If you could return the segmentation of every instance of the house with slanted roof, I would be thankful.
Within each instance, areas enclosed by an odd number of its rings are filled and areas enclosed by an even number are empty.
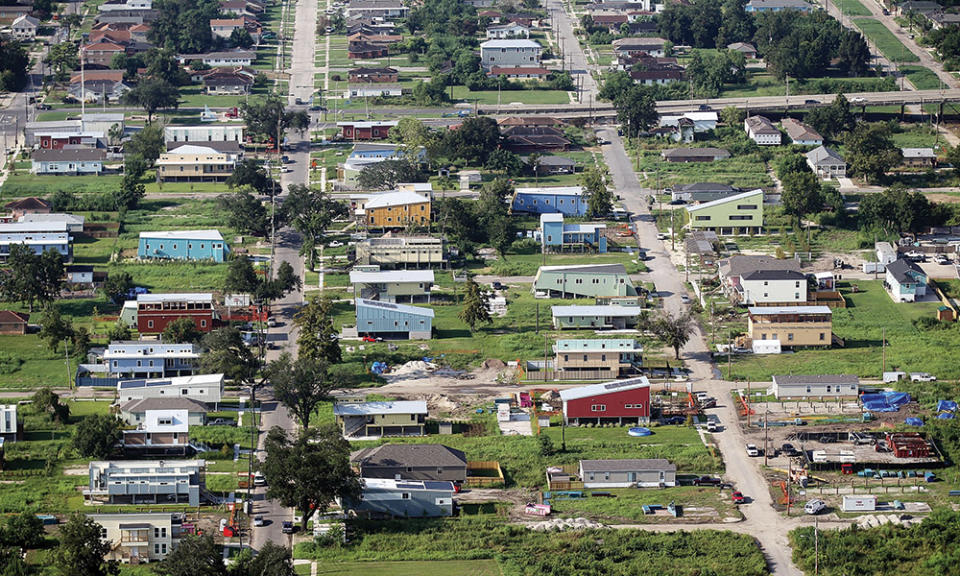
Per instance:
[[[545,155],[537,158],[537,164],[533,168],[538,175],[574,174],[576,170],[576,163],[573,159],[563,156]],[[529,165],[530,161],[530,156],[522,158],[523,162]]]
[[[695,148],[680,147],[682,148],[672,148],[661,151],[662,158],[667,162],[680,163],[703,162],[712,162],[725,159],[730,158],[730,154],[728,150],[711,147]]]
[[[36,197],[27,197],[9,202],[4,205],[4,210],[10,213],[12,218],[17,219],[26,214],[48,214],[52,212],[52,206],[49,201]]]
[[[564,224],[564,214],[558,213],[541,214],[539,236],[544,251],[594,251],[598,253],[607,253],[606,225],[594,223],[578,223]]]
[[[344,498],[341,503],[342,509],[353,513],[360,517],[377,518],[389,517],[406,518],[419,517],[423,518],[453,516],[453,498],[456,492],[454,483],[446,481],[429,481],[370,478],[360,480],[361,494],[359,500]]]
[[[522,68],[539,67],[541,58],[542,46],[534,40],[522,39],[491,39],[480,44],[481,66],[487,70],[495,67],[504,68]]]
[[[22,335],[26,334],[28,325],[29,314],[5,310],[0,310],[0,334],[15,334]]]
[[[672,202],[678,202],[697,203],[708,202],[729,197],[741,193],[741,189],[725,184],[709,182],[695,183],[675,186],[670,190]]]
[[[823,146],[819,147],[806,153],[806,160],[808,165],[815,174],[822,179],[845,178],[846,163],[843,157],[833,149]]]
[[[516,213],[538,214],[549,213],[561,213],[567,216],[576,216],[581,217],[586,215],[588,207],[586,195],[583,186],[569,186],[565,187],[542,187],[516,188],[511,204],[512,211]]]
[[[885,284],[893,300],[898,303],[911,302],[921,299],[927,294],[928,275],[913,261],[905,258],[900,258],[886,265]]]
[[[229,247],[218,230],[203,230],[141,232],[139,236],[138,259],[143,260],[154,260],[158,259],[224,262],[230,251]]]
[[[106,154],[104,150],[93,148],[63,148],[59,149],[36,149],[31,152],[31,172],[40,175],[56,174],[63,175],[98,174],[103,172]]]
[[[636,378],[589,385],[560,391],[564,421],[568,425],[593,424],[614,424],[619,425],[644,423],[650,418],[650,383],[644,375]]]
[[[459,485],[466,482],[467,470],[467,460],[464,452],[439,444],[384,444],[384,445],[358,450],[351,453],[350,458],[351,465],[357,470],[361,478],[376,478],[401,480],[448,481]]]
[[[818,374],[814,375],[773,375],[770,393],[778,399],[820,398],[857,398],[859,391],[859,379],[856,375],[842,374]]]
[[[676,486],[676,465],[665,459],[611,459],[609,460],[580,460],[579,465],[579,474],[584,487],[592,489],[597,488],[671,487]]]
[[[735,42],[727,45],[727,49],[731,51],[738,52],[744,55],[747,60],[757,58],[757,49],[752,44],[743,42]]]
[[[686,208],[690,221],[691,228],[697,230],[711,230],[720,235],[730,235],[759,233],[763,226],[763,209],[764,193],[761,188],[720,199],[692,206]]]
[[[391,128],[396,127],[399,122],[393,121],[351,121],[347,122],[338,122],[337,127],[341,129],[341,134],[344,139],[349,140],[379,140],[386,139],[389,135]]]
[[[819,146],[823,145],[823,137],[812,127],[798,120],[791,118],[784,118],[781,123],[785,131],[793,144],[805,146]]]
[[[432,338],[432,324],[435,312],[429,308],[355,298],[355,308],[356,326],[351,330],[344,326],[344,337],[355,337],[362,335],[395,339],[424,340]]]
[[[336,422],[345,438],[380,437],[389,436],[425,436],[425,424],[428,413],[427,403],[421,400],[411,401],[339,402],[334,404],[333,409]]]
[[[591,265],[541,266],[535,277],[532,288],[533,292],[544,292],[552,297],[569,298],[636,296],[636,291],[623,264],[593,264]]]
[[[807,280],[805,275],[797,271],[791,270],[755,270],[740,276],[738,280],[733,283],[732,295],[735,303],[747,306],[762,304],[776,304],[780,305],[801,304],[807,302]]]
[[[639,306],[609,305],[587,305],[551,306],[552,323],[554,328],[559,330],[566,329],[621,330],[636,326],[638,317],[643,310]]]
[[[35,39],[40,22],[37,18],[29,15],[21,15],[15,19],[11,25],[12,35],[16,40],[29,42]]]
[[[515,22],[511,22],[503,25],[488,26],[486,30],[486,39],[507,39],[520,38],[527,39],[530,35],[530,29],[526,26]]]
[[[562,128],[553,126],[501,126],[502,143],[503,147],[520,154],[549,151],[566,150],[571,143],[566,137]]]
[[[937,156],[935,151],[931,148],[902,148],[902,166],[917,167],[936,167],[937,163]]]
[[[215,406],[221,403],[224,383],[224,374],[204,374],[198,375],[166,378],[123,380],[117,383],[117,403],[123,404],[132,400],[138,400],[148,398],[187,398]]]
[[[749,116],[744,121],[744,129],[748,137],[757,144],[762,146],[773,145],[780,145],[782,136],[781,132],[777,129],[769,119],[763,116]]]
[[[186,414],[185,421],[189,426],[201,426],[205,424],[208,408],[204,403],[187,397],[156,397],[131,400],[119,405],[119,415],[125,424],[131,426],[137,426],[146,421],[147,413],[153,411],[180,411]]]
[[[348,72],[350,83],[385,83],[394,84],[399,81],[399,73],[397,69],[388,67],[376,68],[361,67],[352,69]]]
[[[423,226],[428,226],[431,219],[431,200],[429,195],[424,195],[409,191],[393,191],[373,195],[366,200],[363,206],[363,224],[369,228],[403,228],[411,224]]]
[[[156,163],[156,175],[158,182],[175,181],[224,181],[233,173],[237,160],[237,155],[224,153],[208,146],[185,144],[161,154]]]
[[[411,303],[424,300],[429,303],[431,294],[431,288],[435,281],[434,272],[430,270],[363,271],[350,271],[350,282],[353,286],[355,298],[394,303],[401,300]]]

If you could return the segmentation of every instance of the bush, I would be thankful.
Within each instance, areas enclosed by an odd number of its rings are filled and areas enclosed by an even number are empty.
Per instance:
[[[6,353],[0,353],[0,374],[10,374],[18,371],[23,364],[23,360],[19,357],[12,356]]]

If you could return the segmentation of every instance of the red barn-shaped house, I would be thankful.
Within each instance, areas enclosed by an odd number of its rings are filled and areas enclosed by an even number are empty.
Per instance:
[[[650,383],[646,377],[641,377],[598,384],[564,390],[560,392],[565,422],[570,425],[578,425],[582,423],[603,424],[629,424],[647,422],[650,415]]]
[[[391,128],[397,126],[398,122],[394,121],[356,121],[354,122],[338,122],[337,126],[341,128],[342,137],[346,140],[381,140],[386,139],[389,135]]]
[[[165,294],[141,294],[137,296],[137,328],[140,333],[161,333],[169,323],[180,318],[191,318],[201,332],[209,332],[218,325],[216,312],[213,303],[213,295],[209,293],[169,293]]]

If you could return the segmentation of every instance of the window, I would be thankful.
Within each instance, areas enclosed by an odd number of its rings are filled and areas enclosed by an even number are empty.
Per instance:
[[[158,421],[158,425],[172,425],[173,423],[173,419],[168,417],[169,418],[159,418]]]
[[[108,536],[107,529],[102,527],[101,528],[100,532],[100,536],[102,539],[106,539]]]
[[[154,547],[154,553],[158,555],[160,554],[160,546],[159,544],[155,544]]]
[[[824,341],[825,339],[825,333],[821,332],[820,334],[819,332],[819,339],[820,341]]]
[[[753,215],[731,215],[728,220],[735,221],[749,221],[753,219]]]
[[[596,412],[605,412],[607,407],[603,404],[596,404],[591,406],[591,411]]]
[[[800,295],[799,292],[796,292],[794,297],[796,301],[800,299]]]
[[[569,361],[569,355],[564,354],[566,355],[564,355],[564,360],[565,362]]]
[[[712,217],[708,216],[697,216],[696,219],[698,221],[710,221]]]
[[[148,320],[147,324],[149,329],[154,327],[154,323],[153,320]]]
[[[757,205],[749,204],[740,204],[742,205],[737,205],[737,209],[740,210],[753,210],[757,209]]]
[[[606,356],[607,355],[603,354],[601,356],[601,361],[606,361]],[[586,357],[585,358],[586,360]]]
[[[831,393],[831,385],[827,385],[826,388],[826,393]]]
[[[788,333],[788,341],[792,341],[794,340],[793,333]]]
[[[409,500],[410,498],[410,493],[409,493],[403,492],[405,493],[401,493],[401,498],[404,500]]]

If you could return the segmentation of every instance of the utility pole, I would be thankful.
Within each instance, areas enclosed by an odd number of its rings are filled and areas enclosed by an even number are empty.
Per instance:
[[[882,367],[881,380],[883,376],[883,372],[885,372],[885,349],[886,345],[885,332],[885,326],[882,330]]]
[[[65,338],[64,337],[65,356],[65,361],[67,382],[67,386],[70,390],[73,388],[71,380],[70,368],[69,351],[69,339]]]
[[[768,449],[769,431],[768,420],[769,410],[768,403],[765,402],[764,425],[764,465],[767,466],[768,464]],[[788,477],[788,484],[789,482],[789,475]],[[789,502],[789,495],[788,500]]]
[[[815,515],[814,539],[815,545],[815,576],[819,576],[819,554],[818,531],[818,517]]]

